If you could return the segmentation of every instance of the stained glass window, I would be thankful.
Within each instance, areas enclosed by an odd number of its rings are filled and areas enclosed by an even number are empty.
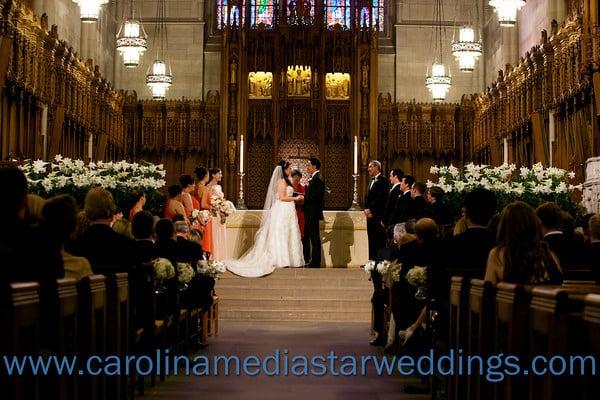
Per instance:
[[[237,26],[244,26],[244,5],[245,1],[241,2],[242,6],[232,6],[228,8],[229,0],[217,0],[217,29],[221,30],[224,29],[227,24],[233,25],[235,21]]]
[[[250,17],[250,26],[256,26],[262,23],[267,26],[272,26],[273,22],[273,13],[274,9],[273,4],[273,0],[252,0],[251,4]]]
[[[345,28],[350,28],[350,15],[351,9],[350,4],[350,0],[325,0],[325,9],[327,26],[332,27],[338,24]]]
[[[357,15],[358,27],[371,26],[371,18],[373,18],[372,27],[383,33],[385,27],[384,23],[385,7],[385,0],[372,0],[372,9],[373,10],[369,11],[368,7],[363,7],[357,10]]]

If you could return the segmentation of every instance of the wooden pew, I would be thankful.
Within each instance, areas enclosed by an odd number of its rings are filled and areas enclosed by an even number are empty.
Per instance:
[[[585,286],[564,288],[538,286],[533,288],[532,292],[529,341],[530,345],[530,358],[539,355],[545,355],[552,356],[556,355],[567,356],[571,354],[581,354],[585,349],[583,331],[583,312],[585,295],[591,291],[598,291],[598,287],[586,285]],[[530,373],[529,390],[529,398],[533,400],[541,399],[556,400],[569,398],[575,393],[580,392],[583,381],[582,377],[554,376],[548,374],[541,376],[534,376]]]
[[[107,277],[107,340],[106,345],[108,354],[123,356],[128,354],[129,346],[129,296],[128,273],[118,273]],[[127,377],[120,375],[112,377],[107,377],[107,398],[117,400],[127,398]]]
[[[78,350],[77,344],[78,334],[78,296],[76,279],[57,279],[55,286],[42,288],[42,330],[44,334],[44,347],[48,349],[59,356],[77,354]],[[43,392],[47,396],[60,399],[77,399],[77,377],[64,374],[58,376],[54,375],[42,378]]]
[[[469,291],[469,283],[465,278],[458,276],[453,276],[451,280],[449,308],[449,349],[454,350],[454,354],[458,354],[459,349],[466,350],[467,348],[468,309]],[[447,382],[448,392],[448,399],[453,400],[460,400],[465,398],[467,381],[464,375],[455,374],[449,376]]]
[[[79,358],[91,355],[97,355],[101,356],[106,354],[106,310],[107,306],[106,285],[106,277],[103,275],[94,275],[82,279],[78,284],[79,306]],[[104,399],[105,393],[105,380],[103,374],[93,377],[86,374],[78,380],[78,390],[80,398],[95,400],[100,400]],[[99,368],[96,364],[93,368]]]
[[[585,306],[583,315],[586,339],[585,354],[600,354],[600,295],[596,294],[587,294],[584,300]],[[600,399],[600,382],[597,377],[587,375],[583,386],[584,394],[583,399],[588,400],[593,400]],[[595,368],[599,368],[598,364]]]
[[[529,307],[531,298],[530,291],[521,285],[501,282],[497,284],[495,303],[496,316],[495,325],[495,340],[493,353],[518,356],[520,360],[526,360],[528,356],[528,341],[526,340],[529,328]],[[507,376],[503,382],[494,385],[494,399],[499,400],[524,400],[528,398],[527,389],[528,378],[524,377],[513,377]]]
[[[473,361],[472,366],[473,373],[467,378],[468,384],[466,398],[473,400],[490,398],[492,394],[492,386],[489,382],[485,381],[485,376],[482,376],[477,369],[481,363],[483,373],[485,373],[485,357],[492,352],[494,340],[495,307],[494,303],[495,287],[489,282],[477,279],[472,279],[471,283],[469,299],[469,309],[468,354],[482,357],[482,362],[477,361]]]
[[[0,349],[8,355],[28,355],[35,356],[39,354],[40,346],[41,321],[40,312],[40,287],[38,283],[32,282],[10,284],[9,294],[4,299],[4,304],[0,305],[2,309],[3,325],[2,329]],[[39,388],[39,378],[29,373],[22,376],[0,376],[0,382],[2,389],[2,398],[18,400],[36,400],[42,397]]]

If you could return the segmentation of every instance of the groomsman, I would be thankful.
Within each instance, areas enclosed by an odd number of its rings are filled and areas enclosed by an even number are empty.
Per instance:
[[[369,259],[376,260],[378,251],[385,247],[385,233],[382,224],[388,192],[388,181],[381,173],[381,165],[379,161],[374,160],[369,163],[368,171],[371,178],[364,204],[365,208],[364,212],[367,218],[367,227],[369,251]],[[372,271],[371,277],[374,287],[374,291],[372,299],[374,320],[373,325],[373,329],[376,333],[375,339],[371,340],[370,344],[375,345],[384,345],[384,316],[383,314],[386,294],[382,284],[382,276],[376,271]]]
[[[390,171],[389,180],[391,188],[386,200],[384,211],[381,224],[386,231],[386,235],[389,239],[390,235],[390,231],[393,231],[394,224],[393,223],[393,219],[396,202],[402,193],[400,189],[400,182],[402,179],[404,174],[401,169],[394,169]]]
[[[407,221],[409,219],[410,208],[410,204],[412,200],[411,190],[412,186],[415,182],[415,178],[410,175],[404,175],[401,180],[400,185],[400,190],[402,193],[398,198],[392,218],[392,224],[402,223]]]

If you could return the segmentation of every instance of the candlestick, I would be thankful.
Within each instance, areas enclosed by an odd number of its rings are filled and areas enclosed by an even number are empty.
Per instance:
[[[354,152],[353,150],[354,163],[353,173],[355,176],[358,172],[358,149],[357,136],[355,136],[354,139]]]
[[[240,169],[239,167],[240,173],[242,173],[244,172],[244,137],[245,136],[241,135],[240,144]]]
[[[359,175],[357,174],[353,174],[352,176],[354,181],[353,190],[353,199],[351,207],[350,206],[349,211],[358,211],[362,210],[358,203],[358,188],[357,184]]]
[[[236,206],[236,209],[241,210],[247,210],[244,200],[243,186],[243,182],[244,172],[241,172],[237,175],[239,175],[240,179],[239,193]]]

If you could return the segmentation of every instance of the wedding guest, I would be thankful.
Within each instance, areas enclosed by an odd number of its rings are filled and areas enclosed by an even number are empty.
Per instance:
[[[580,225],[581,232],[583,236],[584,240],[584,242],[586,245],[590,243],[591,234],[589,224],[590,219],[596,214],[590,213],[588,213],[582,217]]]
[[[223,260],[227,258],[226,227],[222,221],[221,216],[217,215],[212,217],[212,233],[213,247],[211,255],[211,259],[218,261]],[[218,168],[211,168],[209,171],[210,180],[208,186],[211,196],[215,196],[224,199],[224,195],[220,183],[222,179],[222,171]]]
[[[122,219],[117,220],[113,223],[112,228],[114,231],[129,238],[133,239],[134,237],[132,231],[132,225],[130,221],[122,218]]]
[[[550,202],[545,202],[536,209],[536,213],[541,223],[544,240],[548,243],[549,247],[558,258],[560,265],[563,270],[573,269],[579,267],[581,263],[578,259],[577,245],[572,238],[568,238],[564,231],[565,225],[565,213],[556,203]]]
[[[300,182],[302,177],[302,173],[297,169],[292,171],[291,177],[292,179],[292,184],[294,192],[303,195],[305,194],[305,186]],[[303,206],[301,202],[295,202],[295,207],[299,226],[301,234],[301,237],[304,237],[304,224],[305,222]]]
[[[86,232],[67,245],[67,251],[75,255],[86,257],[92,266],[92,270],[97,274],[106,274],[118,272],[129,272],[139,262],[134,240],[113,231],[110,226],[116,211],[116,206],[112,194],[101,186],[88,191],[85,199],[84,210],[90,225]]]
[[[3,280],[11,282],[34,281],[49,282],[58,278],[62,278],[64,274],[62,257],[58,249],[49,245],[49,237],[38,229],[33,229],[25,220],[27,209],[27,180],[21,169],[10,167],[2,167],[0,171],[0,186],[4,190],[0,200],[0,247],[2,247],[2,254],[1,259]]]
[[[173,185],[168,188],[169,197],[164,207],[164,217],[168,219],[172,220],[175,215],[180,215],[184,217],[187,222],[187,214],[185,208],[181,202],[182,198],[182,187],[179,185]]]
[[[46,200],[39,196],[34,194],[27,194],[27,207],[26,220],[30,225],[34,226],[38,224],[41,217],[41,212]]]
[[[140,191],[135,191],[132,195],[132,201],[133,205],[130,210],[129,215],[129,221],[132,221],[135,214],[141,211],[143,211],[143,207],[145,206],[146,200],[145,193]]]
[[[524,202],[516,201],[505,207],[502,213],[498,230],[498,245],[491,250],[488,257],[485,280],[493,283],[504,282],[523,284],[540,284],[544,283],[557,284],[562,283],[562,272],[558,258],[549,248],[542,236],[542,226],[533,208]]]
[[[189,175],[182,175],[180,178],[180,184],[182,188],[181,200],[186,212],[186,215],[189,219],[193,210],[197,210],[200,209],[200,204],[196,198],[191,194],[195,191],[194,179]]]
[[[141,262],[148,262],[156,257],[153,238],[154,232],[154,216],[148,211],[144,210],[135,214],[132,221],[132,233],[136,242],[136,246]]]
[[[590,243],[587,249],[587,254],[588,266],[591,267],[592,272],[596,281],[600,281],[600,214],[595,214],[589,219],[588,228],[590,236]]]
[[[79,237],[86,232],[90,225],[90,222],[85,213],[83,210],[78,212],[77,219],[77,225],[75,230],[74,237],[75,239]]]
[[[211,195],[210,190],[207,186],[209,179],[209,174],[207,168],[203,167],[198,167],[195,172],[197,180],[196,181],[196,192],[197,196],[200,201],[200,210],[211,210]],[[204,252],[211,254],[213,250],[212,229],[212,218],[209,218],[207,223],[203,229],[202,240],[201,244]]]
[[[388,182],[381,172],[381,162],[374,160],[368,164],[368,171],[371,178],[368,188],[364,204],[364,213],[367,219],[367,229],[368,239],[369,259],[375,260],[379,251],[385,247],[385,233],[382,224],[382,219],[384,215],[386,200],[388,193]],[[372,298],[373,312],[373,330],[376,336],[370,341],[370,345],[381,346],[385,344],[384,337],[384,305],[386,296],[386,292],[383,286],[382,277],[380,273],[375,270],[371,272],[371,279],[374,289]]]
[[[177,262],[184,262],[193,263],[202,258],[202,247],[196,243],[191,242],[183,238],[178,238],[175,229],[173,222],[167,219],[162,219],[157,222],[155,229],[157,239],[155,243],[156,255],[159,257],[163,257],[169,259],[175,266]]]
[[[464,232],[454,236],[446,242],[446,252],[448,256],[448,267],[450,275],[459,275],[464,277],[468,280],[476,278],[481,280],[484,276],[489,252],[496,244],[495,236],[487,227],[495,212],[497,201],[495,194],[489,190],[481,188],[476,188],[466,194],[464,202],[465,218],[467,228]]]
[[[67,195],[61,195],[50,199],[46,202],[41,211],[41,217],[40,226],[42,230],[52,233],[53,234],[48,236],[52,239],[52,243],[58,247],[61,253],[64,267],[64,277],[79,280],[87,276],[93,275],[92,269],[88,260],[84,257],[74,256],[65,250],[65,244],[70,241],[77,225],[79,211],[75,199]]]

